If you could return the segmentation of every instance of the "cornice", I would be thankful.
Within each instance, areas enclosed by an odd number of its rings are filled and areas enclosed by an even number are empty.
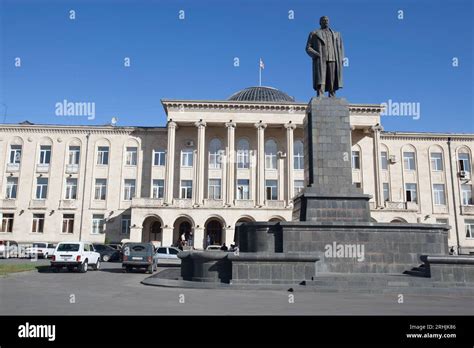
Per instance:
[[[444,133],[446,134],[438,133],[426,133],[392,132],[381,132],[380,136],[381,140],[415,140],[424,141],[428,140],[435,141],[448,141],[449,139],[452,141],[474,141],[474,134],[452,134]]]
[[[13,132],[21,134],[40,134],[44,133],[53,134],[80,134],[85,135],[90,134],[113,135],[134,135],[132,133],[160,131],[166,131],[166,128],[159,127],[155,128],[131,127],[119,127],[105,126],[101,127],[93,126],[74,126],[60,125],[62,126],[54,125],[24,125],[4,124],[0,126],[0,133],[9,133]]]

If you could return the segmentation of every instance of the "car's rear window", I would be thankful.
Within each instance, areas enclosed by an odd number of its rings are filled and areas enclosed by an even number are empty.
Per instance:
[[[75,252],[79,251],[79,244],[74,244],[70,243],[72,244],[60,244],[57,249],[57,251],[68,252]]]
[[[166,254],[167,252],[166,253],[166,248],[159,248],[157,252],[161,254]]]

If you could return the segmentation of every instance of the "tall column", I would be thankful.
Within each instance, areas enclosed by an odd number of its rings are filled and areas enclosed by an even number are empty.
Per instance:
[[[290,121],[289,123],[285,124],[286,131],[287,151],[287,204],[288,206],[292,205],[293,201],[294,189],[294,174],[293,176],[294,170],[294,130],[297,126]]]
[[[227,128],[227,154],[226,171],[227,169],[226,186],[227,190],[226,197],[226,205],[230,206],[234,204],[235,194],[235,185],[236,187],[235,178],[235,131],[236,123],[231,121],[225,124]]]
[[[197,205],[202,205],[204,197],[204,190],[205,168],[205,135],[206,123],[202,119],[195,123],[195,125],[198,129],[198,135],[197,156],[196,163],[197,167],[196,174],[196,201],[195,201]]]
[[[165,183],[164,203],[170,206],[173,202],[174,182],[175,143],[175,139],[176,129],[178,128],[177,123],[170,120],[167,125],[168,129],[168,138],[167,147]]]
[[[267,125],[261,122],[254,124],[257,129],[257,190],[257,201],[256,206],[263,206],[265,202],[265,154],[264,150],[265,144],[264,135],[265,129]]]
[[[380,125],[372,126],[373,136],[374,158],[374,165],[375,171],[374,175],[375,181],[375,191],[376,207],[379,208],[384,206],[383,191],[383,186],[381,178],[381,166],[380,155],[381,157],[380,148],[380,134],[383,129]]]

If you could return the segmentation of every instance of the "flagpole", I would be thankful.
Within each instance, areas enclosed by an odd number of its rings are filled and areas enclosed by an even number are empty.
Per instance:
[[[261,65],[259,61],[259,85],[261,88],[261,72],[262,68],[261,70]]]

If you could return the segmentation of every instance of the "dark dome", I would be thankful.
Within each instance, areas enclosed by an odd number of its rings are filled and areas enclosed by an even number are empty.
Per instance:
[[[259,87],[252,87],[246,88],[235,93],[227,99],[230,101],[239,101],[262,102],[278,102],[293,103],[296,101],[292,97],[281,91],[271,87],[265,87],[261,86]]]

